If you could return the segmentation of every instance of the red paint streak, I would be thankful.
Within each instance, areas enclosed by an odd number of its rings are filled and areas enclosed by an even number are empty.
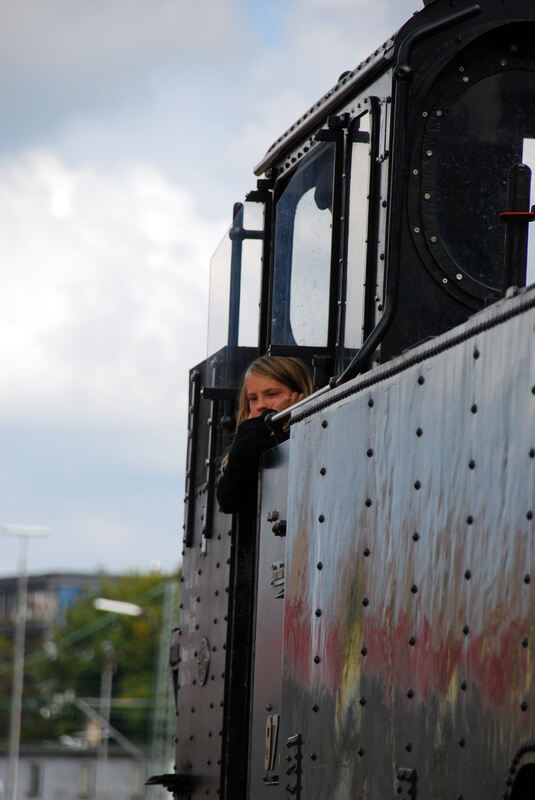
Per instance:
[[[387,608],[381,617],[366,613],[362,643],[368,652],[353,665],[356,672],[375,677],[405,692],[409,686],[426,703],[433,697],[447,697],[453,682],[464,679],[480,687],[481,695],[492,709],[516,702],[516,693],[526,686],[527,654],[521,643],[529,628],[528,620],[503,620],[483,633],[470,632],[465,637],[459,620],[452,621],[444,610],[433,623],[425,614],[418,614],[419,626],[414,628],[414,616],[410,618],[401,611],[395,621]],[[355,657],[355,649],[346,644],[343,624],[323,616],[316,620],[313,609],[299,598],[292,602],[287,598],[285,610],[284,639],[286,675],[304,687],[309,686],[314,671],[312,658],[317,654],[322,658],[316,675],[321,674],[324,687],[334,693],[341,683],[347,659]],[[323,652],[312,653],[312,629],[317,631]],[[414,645],[409,644],[414,636]]]
[[[309,681],[311,663],[311,609],[303,604],[302,598],[293,603],[287,600],[285,604],[284,632],[283,639],[284,655],[287,677],[292,677],[296,682],[306,686]]]

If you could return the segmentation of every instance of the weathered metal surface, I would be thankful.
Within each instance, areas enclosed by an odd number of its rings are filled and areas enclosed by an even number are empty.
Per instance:
[[[282,742],[299,733],[303,739],[303,796],[309,798],[390,797],[398,788],[407,791],[403,776],[417,783],[418,797],[445,798],[501,796],[515,754],[534,733],[533,641],[535,630],[533,517],[535,498],[535,385],[534,311],[530,309],[495,327],[482,331],[481,321],[488,322],[508,308],[525,305],[530,293],[485,310],[464,327],[465,340],[439,353],[437,340],[397,361],[398,373],[390,367],[381,370],[389,377],[306,418],[292,427],[287,531]],[[443,343],[459,336],[459,329],[440,338]]]
[[[244,583],[251,582],[239,560],[255,560],[246,557],[247,545],[240,545],[240,531],[233,530],[232,517],[221,513],[215,500],[215,478],[222,455],[232,436],[221,428],[220,421],[232,404],[222,399],[239,383],[239,376],[253,355],[250,347],[229,351],[225,349],[196,367],[198,390],[198,407],[190,412],[188,465],[192,467],[187,486],[189,492],[184,529],[183,562],[180,627],[174,634],[172,651],[174,679],[177,691],[176,774],[191,777],[192,800],[218,793],[223,782],[233,785],[233,779],[246,780],[229,774],[235,766],[237,773],[244,773],[247,748],[247,725],[242,734],[243,744],[230,726],[235,717],[233,701],[225,703],[225,697],[234,698],[236,680],[247,689],[249,653],[243,655],[232,639],[234,622],[241,635],[250,625],[249,619],[235,621],[235,607]],[[247,538],[254,541],[254,520]]]
[[[250,761],[249,796],[256,798],[273,798],[274,786],[284,781],[286,769],[285,762],[281,766],[279,728],[282,688],[282,643],[285,571],[284,561],[285,537],[276,534],[283,529],[286,518],[289,443],[287,442],[265,454],[261,478],[261,493],[259,519],[259,542],[257,576],[257,611],[255,632]]]
[[[181,599],[180,650],[177,732],[177,758],[176,771],[180,774],[190,774],[193,778],[194,791],[192,797],[206,796],[206,789],[214,795],[220,781],[224,716],[223,708],[225,684],[229,571],[231,548],[231,518],[216,512],[212,537],[201,550],[202,518],[204,503],[198,503],[193,546],[184,552],[184,579]]]

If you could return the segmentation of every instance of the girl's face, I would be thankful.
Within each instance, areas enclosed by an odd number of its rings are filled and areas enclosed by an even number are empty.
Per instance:
[[[265,410],[270,409],[278,412],[288,407],[304,397],[304,395],[291,390],[288,386],[276,380],[253,372],[247,376],[245,385],[247,397],[249,405],[249,419],[260,416]]]

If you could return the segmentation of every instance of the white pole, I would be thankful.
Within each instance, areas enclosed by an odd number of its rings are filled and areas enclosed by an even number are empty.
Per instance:
[[[99,714],[101,719],[99,748],[98,752],[97,767],[97,800],[106,800],[107,794],[107,779],[108,751],[112,686],[112,682],[114,663],[114,649],[111,642],[105,641],[102,646],[105,655],[105,659],[101,677],[101,690]]]
[[[15,629],[15,643],[11,706],[7,785],[6,800],[16,800],[18,784],[18,772],[20,741],[24,667],[26,616],[27,616],[27,542],[30,537],[47,535],[46,529],[34,526],[10,525],[3,528],[4,535],[18,536],[19,540],[19,556]]]

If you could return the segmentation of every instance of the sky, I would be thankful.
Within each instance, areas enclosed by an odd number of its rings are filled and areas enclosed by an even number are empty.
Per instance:
[[[346,71],[368,56],[424,4],[419,0],[158,0],[0,0],[0,456],[0,523],[47,526],[49,536],[29,542],[28,571],[173,571],[180,561],[183,508],[188,369],[205,358],[209,261],[230,222],[232,204],[256,185],[253,169],[272,142]],[[16,574],[19,544],[15,537],[0,536],[0,576]]]

